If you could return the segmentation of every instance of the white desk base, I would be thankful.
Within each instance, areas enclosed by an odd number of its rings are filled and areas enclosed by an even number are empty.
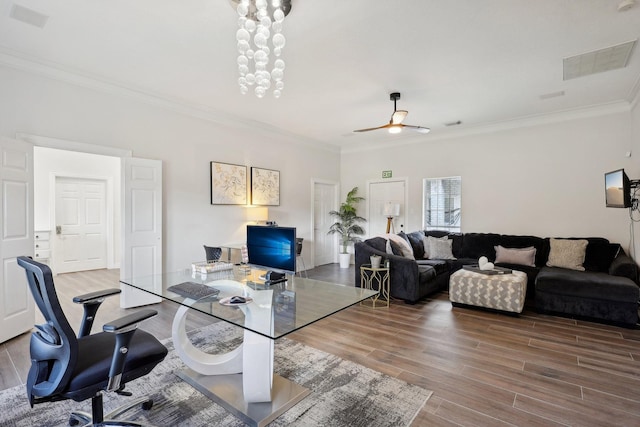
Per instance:
[[[172,327],[172,336],[176,352],[189,369],[177,373],[178,376],[243,420],[250,425],[263,426],[276,418],[309,394],[309,390],[273,373],[274,339],[244,329],[244,343],[227,353],[221,354],[213,354],[205,353],[193,346],[186,333],[186,317],[190,308],[183,305],[177,310]],[[271,306],[272,291],[268,290],[250,293],[254,303],[238,307],[243,310],[247,322],[255,322],[259,325],[269,325],[272,321],[271,310],[257,309],[257,307]],[[216,284],[217,288],[239,290],[242,284],[230,282]],[[252,304],[256,304],[256,309],[252,310]]]
[[[274,420],[310,394],[309,390],[295,383],[276,374],[273,375],[272,399],[270,402],[252,403],[246,402],[243,395],[243,374],[213,375],[205,375],[199,374],[190,369],[186,369],[175,373],[182,379],[250,426],[263,427]]]

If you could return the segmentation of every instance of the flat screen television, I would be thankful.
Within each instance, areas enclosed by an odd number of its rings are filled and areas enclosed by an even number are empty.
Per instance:
[[[623,208],[631,207],[631,196],[630,181],[623,169],[617,170],[605,173],[605,189],[606,207]]]
[[[296,268],[296,228],[292,227],[264,226],[247,225],[247,238],[246,242],[248,253],[248,263],[254,265],[284,272],[289,272],[295,274]]]

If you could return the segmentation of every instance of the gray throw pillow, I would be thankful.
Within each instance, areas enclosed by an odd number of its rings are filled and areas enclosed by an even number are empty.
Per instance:
[[[425,236],[423,240],[424,252],[424,257],[425,259],[429,259],[434,258],[431,254],[431,242],[435,240],[449,240],[447,235],[439,238],[438,238],[431,236]]]
[[[552,238],[550,241],[550,252],[546,265],[550,267],[558,267],[581,271],[585,270],[583,265],[586,253],[586,249],[588,244],[588,240],[579,240],[557,239]]]
[[[447,259],[452,260],[456,259],[452,253],[452,245],[453,241],[451,240],[435,239],[435,238],[430,241],[430,259],[440,259],[445,260]]]
[[[532,246],[524,248],[506,248],[499,245],[494,247],[496,254],[495,263],[517,264],[519,265],[535,267],[536,248]]]

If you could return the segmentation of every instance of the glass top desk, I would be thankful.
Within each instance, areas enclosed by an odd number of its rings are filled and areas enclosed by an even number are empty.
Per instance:
[[[172,327],[172,337],[176,352],[188,368],[176,373],[180,377],[236,415],[250,425],[263,426],[270,422],[308,395],[309,390],[273,373],[273,353],[275,340],[377,294],[376,291],[287,275],[285,281],[271,285],[265,284],[263,278],[266,271],[255,268],[234,266],[232,270],[220,271],[204,276],[192,274],[190,270],[153,276],[139,277],[120,280],[123,284],[161,297],[181,305],[175,316]],[[187,335],[185,325],[188,310],[196,310],[212,317],[237,326],[244,330],[244,340],[240,346],[226,354],[208,354],[194,347]],[[216,297],[197,300],[183,297],[167,289],[182,282],[192,282],[214,287],[221,292]],[[230,306],[221,304],[232,296],[243,296],[248,303]]]

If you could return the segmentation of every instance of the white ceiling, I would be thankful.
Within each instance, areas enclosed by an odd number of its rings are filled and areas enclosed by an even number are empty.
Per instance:
[[[331,144],[347,149],[361,145],[410,137],[427,140],[453,131],[443,123],[463,121],[458,130],[595,106],[631,102],[637,94],[640,84],[640,47],[637,43],[625,68],[563,81],[563,59],[640,38],[640,4],[624,12],[617,12],[619,0],[404,0],[388,1],[356,0],[292,0],[292,10],[284,23],[285,87],[281,99],[240,94],[237,83],[236,46],[237,13],[226,0],[0,0],[0,62],[31,69],[44,68],[158,97],[195,114],[215,120],[237,122],[295,135],[307,141]],[[405,132],[399,138],[382,131],[354,134],[352,130],[387,124],[394,107],[388,96],[393,90],[403,93],[397,108],[409,110],[405,123],[430,127],[433,131],[425,136]],[[50,16],[43,29],[9,18],[13,3]],[[564,96],[544,97],[562,91]]]

